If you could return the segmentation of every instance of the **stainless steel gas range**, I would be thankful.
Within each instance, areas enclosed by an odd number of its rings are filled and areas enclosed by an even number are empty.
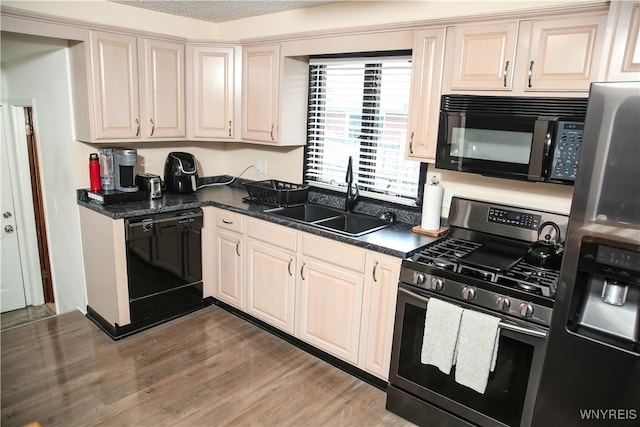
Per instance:
[[[561,251],[562,237],[566,231],[568,216],[559,214],[460,198],[452,199],[449,217],[449,233],[403,261],[400,275],[387,402],[387,409],[419,425],[437,425],[526,426],[530,424],[543,360],[559,274],[558,270],[532,265],[528,253],[544,237]],[[478,390],[463,384],[459,350],[464,330],[465,319],[478,314],[497,323],[493,365],[485,378],[486,388]],[[424,353],[441,344],[434,341],[430,328],[445,328],[455,343],[450,373],[423,360]],[[457,325],[430,323],[428,312],[443,304],[450,308],[448,314],[459,313],[452,322]],[[482,367],[476,371],[471,359],[471,376],[483,375]],[[469,371],[469,362],[465,360],[465,370]]]

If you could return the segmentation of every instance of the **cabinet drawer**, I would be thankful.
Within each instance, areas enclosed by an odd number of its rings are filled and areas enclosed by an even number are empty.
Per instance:
[[[215,218],[216,222],[216,226],[222,228],[233,231],[241,233],[243,232],[243,215],[236,213],[228,211],[222,210],[218,210]]]
[[[359,248],[322,238],[317,238],[306,234],[303,238],[302,246],[304,255],[313,257],[331,264],[343,267],[358,272],[363,273],[365,268],[365,250]]]
[[[248,237],[258,239],[278,247],[292,251],[296,251],[297,243],[297,232],[282,226],[270,223],[265,221],[253,219],[249,219],[247,222],[247,233]]]

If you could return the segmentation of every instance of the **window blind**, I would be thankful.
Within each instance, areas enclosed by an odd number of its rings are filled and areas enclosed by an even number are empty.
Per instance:
[[[362,194],[371,197],[412,204],[418,196],[420,162],[404,160],[404,149],[406,140],[411,69],[410,57],[369,57],[371,58],[314,59],[310,60],[310,75],[308,117],[308,135],[305,170],[305,181],[311,184],[332,188],[339,188],[345,186],[345,174],[349,155],[353,158],[354,178]]]

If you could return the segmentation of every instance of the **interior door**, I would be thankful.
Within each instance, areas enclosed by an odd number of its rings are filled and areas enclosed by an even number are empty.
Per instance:
[[[18,243],[18,232],[15,215],[8,157],[7,143],[3,127],[0,123],[2,136],[1,171],[1,218],[0,243],[2,255],[0,269],[0,302],[1,312],[24,308],[26,304]]]

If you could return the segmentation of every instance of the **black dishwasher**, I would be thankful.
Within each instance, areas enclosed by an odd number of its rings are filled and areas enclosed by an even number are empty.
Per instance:
[[[203,303],[201,233],[203,222],[203,214],[200,208],[125,219],[126,250],[130,314],[133,330],[138,326],[143,327],[164,321],[195,310],[209,304]]]

